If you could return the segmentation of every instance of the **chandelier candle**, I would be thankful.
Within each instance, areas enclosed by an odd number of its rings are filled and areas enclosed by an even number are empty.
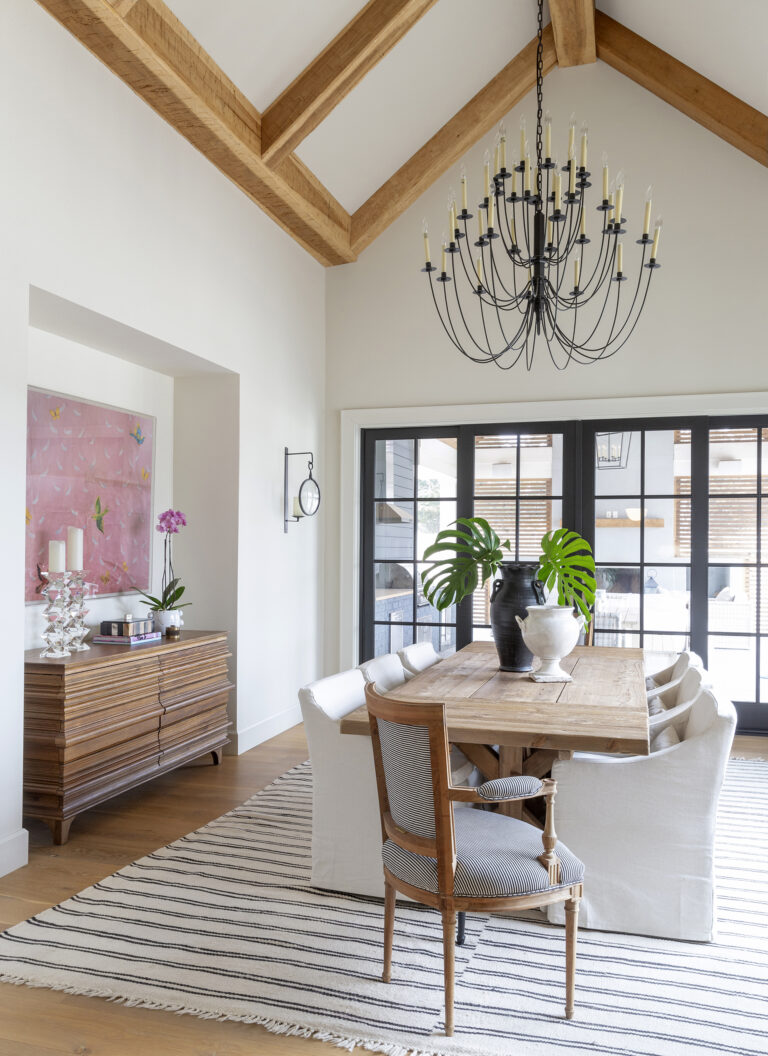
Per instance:
[[[449,207],[450,236],[443,246],[440,271],[429,261],[429,244],[424,230],[425,267],[435,308],[449,341],[469,360],[508,369],[522,361],[531,370],[537,341],[559,371],[572,363],[590,363],[612,357],[631,336],[645,305],[652,277],[657,268],[661,221],[657,218],[651,238],[651,189],[646,193],[644,215],[636,217],[636,248],[619,240],[634,226],[623,214],[625,181],[621,171],[611,184],[606,153],[602,154],[602,195],[592,202],[600,225],[589,225],[592,238],[587,237],[588,190],[592,187],[588,165],[589,131],[582,123],[577,155],[575,114],[569,120],[566,163],[561,167],[552,157],[552,119],[543,110],[543,0],[539,0],[536,63],[536,137],[529,150],[525,117],[520,120],[520,157],[510,173],[506,167],[506,133],[501,125],[493,148],[483,159],[483,196],[477,207],[478,236],[474,243],[467,225],[474,218],[468,207],[466,174],[461,172],[461,212],[457,214],[453,195]],[[517,173],[522,173],[522,194],[517,194]]]

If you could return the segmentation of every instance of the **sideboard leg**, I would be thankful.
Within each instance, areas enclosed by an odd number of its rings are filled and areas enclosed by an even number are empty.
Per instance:
[[[53,841],[55,845],[62,845],[68,842],[70,828],[74,818],[73,818],[58,820],[46,820],[53,837]]]
[[[221,749],[215,749],[211,751],[211,755],[213,760],[213,765],[217,766],[222,764],[223,760],[223,753]]]

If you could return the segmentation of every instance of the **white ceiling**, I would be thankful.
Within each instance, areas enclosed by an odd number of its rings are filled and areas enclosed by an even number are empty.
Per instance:
[[[354,211],[534,36],[536,27],[536,0],[440,0],[356,87],[296,151],[348,211]],[[216,0],[167,0],[168,5],[239,88],[263,111],[363,6],[362,0]],[[768,114],[768,0],[597,0],[597,7],[760,110]]]
[[[768,0],[641,0],[596,0],[599,9],[762,112],[768,114]]]

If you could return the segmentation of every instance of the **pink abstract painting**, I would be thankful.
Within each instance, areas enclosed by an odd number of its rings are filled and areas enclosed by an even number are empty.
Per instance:
[[[40,600],[38,569],[48,567],[48,544],[51,539],[66,540],[68,525],[84,529],[84,564],[100,595],[150,588],[150,575],[154,418],[31,389],[28,396],[25,600]]]

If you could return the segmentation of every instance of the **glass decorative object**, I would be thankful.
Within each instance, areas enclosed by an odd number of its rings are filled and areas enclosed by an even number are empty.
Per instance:
[[[41,591],[47,602],[43,611],[47,625],[42,635],[45,647],[41,653],[41,657],[61,658],[71,655],[69,644],[70,599],[70,583],[74,574],[68,571],[62,572],[42,571],[45,584]]]
[[[70,572],[68,614],[68,618],[65,625],[65,631],[70,651],[83,651],[91,648],[85,642],[89,629],[84,621],[89,610],[85,606],[87,598],[91,596],[95,585],[87,582],[85,570]]]

